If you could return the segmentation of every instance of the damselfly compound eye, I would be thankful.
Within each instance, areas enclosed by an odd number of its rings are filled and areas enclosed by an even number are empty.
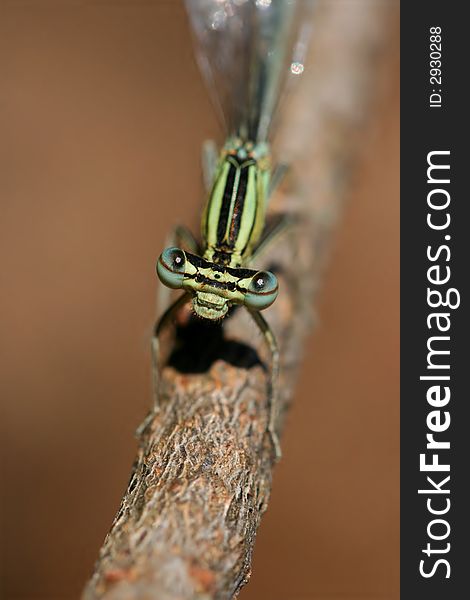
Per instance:
[[[278,294],[278,284],[277,279],[273,273],[261,271],[257,273],[252,279],[245,295],[245,304],[250,308],[256,310],[262,310],[270,306],[276,298]]]
[[[185,254],[181,249],[172,247],[164,250],[160,256],[157,263],[157,273],[162,283],[168,287],[175,289],[181,288],[184,280],[186,259]]]

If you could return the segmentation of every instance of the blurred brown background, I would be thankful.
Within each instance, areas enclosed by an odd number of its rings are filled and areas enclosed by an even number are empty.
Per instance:
[[[136,448],[133,432],[150,404],[149,340],[155,309],[154,263],[171,225],[179,222],[194,223],[201,200],[200,145],[203,139],[221,134],[193,57],[184,13],[180,1],[4,2],[0,5],[0,218],[1,412],[1,597],[7,599],[76,599],[88,576],[124,490]],[[391,35],[379,78],[376,110],[364,135],[364,150],[338,231],[319,303],[320,325],[308,344],[295,402],[284,438],[284,459],[276,470],[272,500],[259,532],[251,582],[241,595],[242,599],[305,600],[325,598],[398,599],[399,471],[398,355],[399,333],[398,76],[397,23],[390,20]]]

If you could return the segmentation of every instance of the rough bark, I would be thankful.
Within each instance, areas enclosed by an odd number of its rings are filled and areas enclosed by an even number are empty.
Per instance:
[[[103,598],[110,600],[138,599],[185,600],[229,599],[236,596],[249,577],[256,532],[270,495],[273,465],[271,446],[266,431],[268,412],[266,376],[270,361],[262,340],[246,312],[240,309],[223,325],[224,339],[217,330],[183,328],[188,315],[183,309],[179,316],[182,326],[179,338],[165,342],[173,357],[160,374],[158,410],[140,438],[139,449],[130,481],[116,518],[100,552],[95,571],[84,592],[84,600]],[[280,399],[280,428],[292,395],[304,337],[312,322],[312,301],[322,269],[329,234],[358,145],[358,136],[378,68],[377,54],[383,44],[383,20],[391,14],[385,2],[366,0],[355,2],[332,2],[321,5],[317,14],[310,63],[302,87],[289,106],[279,145],[295,166],[288,185],[277,194],[273,207],[288,207],[289,212],[303,215],[299,223],[280,238],[270,251],[264,266],[275,268],[280,280],[280,296],[265,315],[278,338],[281,354]]]

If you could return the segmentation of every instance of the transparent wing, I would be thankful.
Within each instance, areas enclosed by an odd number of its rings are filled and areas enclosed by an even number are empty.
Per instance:
[[[303,62],[311,25],[311,11],[315,0],[184,0],[190,24],[195,39],[197,59],[217,110],[230,134],[237,134],[255,141],[267,141],[282,91],[286,89],[287,80],[301,74],[303,70]]]

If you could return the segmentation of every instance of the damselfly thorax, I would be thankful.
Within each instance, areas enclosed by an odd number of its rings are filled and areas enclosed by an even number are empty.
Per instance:
[[[192,254],[179,248],[167,248],[160,257],[157,266],[158,275],[164,284],[170,287],[183,289],[191,293],[194,312],[200,317],[212,320],[218,320],[224,317],[233,304],[242,304],[253,310],[261,310],[269,306],[275,300],[278,290],[277,279],[272,273],[250,269],[249,264],[264,227],[271,168],[268,147],[265,143],[257,145],[234,138],[229,138],[221,153],[214,175],[214,181],[202,219],[201,229],[202,239],[201,255]]]
[[[217,264],[238,267],[247,262],[261,234],[264,225],[267,197],[270,175],[270,159],[266,145],[254,146],[251,142],[243,143],[237,139],[229,139],[222,151],[214,182],[202,220],[201,233],[206,245],[204,252],[204,258]]]

